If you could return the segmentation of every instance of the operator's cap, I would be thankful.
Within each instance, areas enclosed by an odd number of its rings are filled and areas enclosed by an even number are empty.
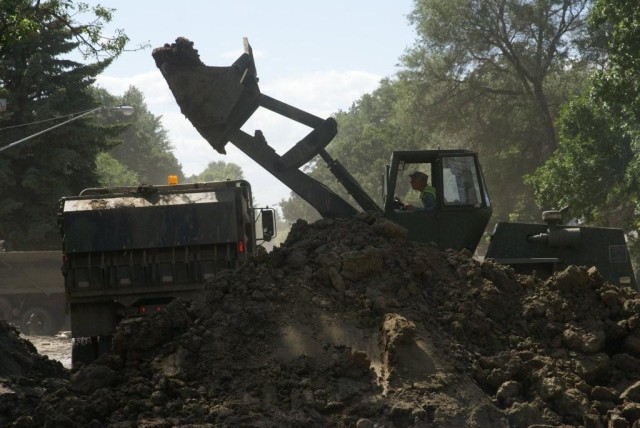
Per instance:
[[[425,180],[429,179],[428,178],[428,175],[424,173],[419,171],[415,171],[408,176],[411,178],[421,178]]]

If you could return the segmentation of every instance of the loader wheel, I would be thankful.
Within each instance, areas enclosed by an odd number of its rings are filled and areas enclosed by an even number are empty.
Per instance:
[[[28,335],[53,335],[56,333],[58,325],[54,320],[54,318],[48,310],[44,308],[35,306],[26,309],[20,317],[19,326],[23,334]],[[32,325],[30,322],[32,315],[40,322],[39,326]]]

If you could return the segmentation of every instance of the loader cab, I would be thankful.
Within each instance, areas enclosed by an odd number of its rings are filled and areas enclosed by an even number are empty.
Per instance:
[[[485,185],[477,155],[475,152],[464,150],[428,150],[424,151],[394,151],[385,172],[383,187],[384,210],[385,216],[409,230],[409,239],[422,242],[434,242],[442,249],[452,248],[457,249],[466,248],[473,252],[481,238],[492,212],[491,204]],[[416,171],[428,176],[427,185],[433,188],[435,200],[435,209],[425,209],[420,199],[420,191],[412,188],[411,177]],[[407,205],[415,206],[415,209],[406,209]]]

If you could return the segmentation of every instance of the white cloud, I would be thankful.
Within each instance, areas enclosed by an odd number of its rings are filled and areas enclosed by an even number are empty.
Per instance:
[[[149,111],[155,115],[161,115],[163,127],[167,130],[170,141],[175,148],[174,154],[182,165],[185,176],[199,173],[212,161],[222,160],[240,165],[245,173],[245,177],[252,183],[254,195],[257,202],[264,205],[273,205],[289,195],[289,190],[256,163],[230,144],[227,145],[227,155],[222,155],[217,152],[202,138],[191,124],[181,113],[164,79],[158,69],[124,78],[119,78],[102,75],[98,77],[98,85],[115,95],[121,95],[131,86],[135,86],[143,93]],[[269,96],[323,118],[328,117],[339,110],[348,110],[353,103],[364,94],[372,91],[378,86],[381,76],[361,71],[343,71],[329,70],[280,78],[270,82],[261,82],[261,91]],[[268,142],[281,155],[311,130],[305,126],[260,108],[242,129],[252,135],[255,129],[262,130]]]
[[[346,71],[328,70],[330,71],[315,72],[310,74],[279,79],[261,88],[263,92],[290,104],[319,116],[325,117],[339,110],[347,110],[351,104],[364,94],[372,91],[378,86],[381,76],[361,71]]]

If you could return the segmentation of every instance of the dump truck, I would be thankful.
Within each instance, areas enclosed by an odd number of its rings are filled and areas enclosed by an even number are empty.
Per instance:
[[[257,252],[260,243],[276,235],[273,208],[253,208],[250,184],[243,179],[230,181],[151,186],[140,186],[85,189],[77,196],[65,197],[60,200],[59,219],[62,241],[64,285],[67,295],[73,341],[72,364],[90,361],[109,350],[117,324],[124,318],[157,312],[174,299],[191,300],[212,277],[222,270],[236,269]]]
[[[16,324],[24,334],[34,334],[49,335],[54,334],[65,327],[67,320],[63,277],[61,272],[62,260],[62,255],[60,251],[0,251],[0,318]]]
[[[201,60],[193,42],[180,36],[176,41],[153,50],[152,55],[184,115],[215,150],[224,154],[226,143],[231,143],[282,182],[317,210],[325,218],[351,217],[359,211],[376,212],[406,228],[412,240],[436,243],[440,248],[475,251],[484,234],[492,213],[492,207],[477,153],[465,150],[394,151],[383,173],[383,193],[380,205],[373,200],[340,162],[329,155],[325,148],[337,134],[337,122],[332,118],[323,119],[262,93],[260,89],[252,49],[247,39],[243,39],[244,51],[231,66],[207,66]],[[534,272],[543,276],[570,264],[596,266],[608,281],[619,285],[637,287],[626,245],[624,232],[620,229],[564,226],[557,211],[549,211],[543,224],[498,222],[494,231],[486,257],[495,259],[524,272]],[[241,128],[260,107],[309,127],[311,131],[281,156],[268,144],[262,130],[255,130],[252,136]],[[412,195],[408,180],[416,171],[430,177],[436,202],[433,210],[417,209],[407,210],[402,198]],[[300,169],[314,158],[322,160],[351,197],[359,209]]]

